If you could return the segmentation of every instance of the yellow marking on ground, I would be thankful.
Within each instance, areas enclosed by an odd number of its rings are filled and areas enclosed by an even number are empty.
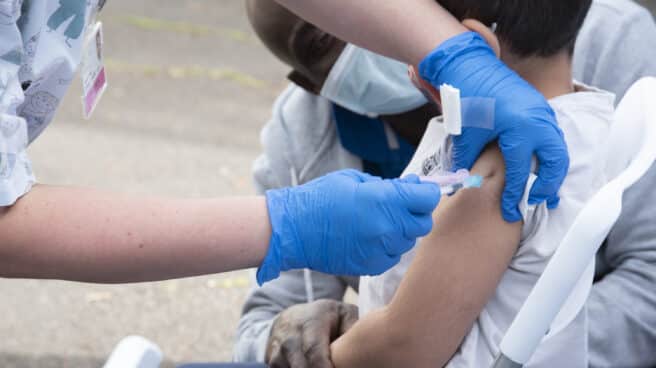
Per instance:
[[[219,288],[224,289],[232,289],[236,288],[240,289],[247,288],[251,286],[249,279],[245,277],[230,277],[222,279],[211,279],[206,281],[206,286],[211,289]]]
[[[196,36],[212,36],[214,35],[239,42],[252,43],[256,43],[255,37],[248,33],[237,29],[225,27],[218,27],[192,23],[179,21],[173,21],[142,16],[134,15],[128,15],[117,18],[122,22],[144,30],[153,31],[165,31]]]
[[[113,298],[113,294],[111,292],[103,291],[96,291],[92,292],[89,292],[85,294],[85,299],[87,303],[95,303],[107,301],[111,300]]]
[[[112,59],[106,59],[106,66],[109,72],[120,73],[129,73],[147,77],[153,77],[166,76],[173,79],[206,79],[218,81],[221,80],[228,80],[239,84],[246,87],[257,89],[266,89],[270,87],[268,83],[244,72],[237,71],[229,68],[217,67],[207,67],[195,65],[187,66],[160,66],[148,64],[138,64],[128,63]]]

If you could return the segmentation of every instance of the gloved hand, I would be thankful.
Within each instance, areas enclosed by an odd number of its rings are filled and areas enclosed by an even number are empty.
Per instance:
[[[438,185],[420,182],[415,174],[403,179],[384,180],[353,170],[346,170],[332,173],[301,186],[267,191],[266,196],[272,230],[269,250],[257,273],[257,279],[260,284],[277,277],[281,271],[303,268],[309,268],[323,273],[339,275],[374,275],[382,273],[399,262],[400,256],[414,246],[416,238],[427,234],[432,228],[432,213],[441,198]]]
[[[568,171],[569,165],[569,156],[562,132],[557,125],[555,114],[542,95],[502,62],[481,36],[473,32],[467,32],[447,40],[425,58],[418,67],[422,78],[429,82],[436,88],[445,83],[460,89],[462,98],[471,97],[495,98],[494,131],[477,128],[463,128],[463,134],[454,138],[454,169],[470,169],[488,143],[497,139],[506,164],[506,181],[502,201],[503,217],[510,222],[520,221],[521,217],[518,208],[530,173],[532,156],[536,155],[539,162],[538,178],[529,193],[529,204],[536,204],[546,201],[549,208],[556,208],[559,202],[558,191]]]
[[[271,368],[284,367],[307,368],[333,368],[330,356],[330,345],[333,340],[342,335],[354,325],[358,318],[358,310],[357,306],[334,300],[320,300],[312,303],[295,305],[285,310],[278,316],[273,324],[267,344],[265,361]]]

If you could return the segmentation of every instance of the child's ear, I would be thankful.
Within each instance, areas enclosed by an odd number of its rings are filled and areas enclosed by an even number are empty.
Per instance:
[[[466,19],[461,22],[468,29],[481,35],[484,39],[491,47],[499,59],[501,56],[501,51],[500,44],[498,38],[495,33],[491,30],[484,24],[477,20],[473,19]]]

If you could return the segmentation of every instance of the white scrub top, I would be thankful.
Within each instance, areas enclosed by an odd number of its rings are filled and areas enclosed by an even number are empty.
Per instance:
[[[104,1],[99,0],[0,0],[0,206],[10,206],[21,196],[30,190],[35,180],[25,149],[44,129],[51,121],[60,102],[71,83],[75,72],[80,62],[85,31]]]

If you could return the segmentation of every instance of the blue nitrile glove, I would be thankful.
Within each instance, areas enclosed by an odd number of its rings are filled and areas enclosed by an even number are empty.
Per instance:
[[[307,268],[325,273],[339,275],[374,275],[382,273],[398,263],[402,254],[413,248],[417,238],[429,233],[432,227],[432,213],[441,198],[438,185],[420,182],[418,176],[412,175],[402,179],[384,180],[353,170],[345,170],[329,174],[301,186],[267,191],[266,196],[272,232],[268,253],[257,271],[257,279],[260,284],[278,277],[280,272],[292,269]]]
[[[460,89],[462,98],[471,97],[494,98],[494,131],[477,128],[463,128],[463,134],[454,138],[454,161],[455,169],[465,168],[470,169],[486,145],[491,141],[497,139],[506,164],[506,179],[502,202],[503,217],[508,221],[513,222],[521,220],[518,208],[530,172],[532,156],[536,154],[539,164],[538,178],[530,190],[529,203],[534,204],[546,201],[549,208],[557,207],[559,200],[558,191],[568,171],[569,165],[569,156],[562,132],[557,125],[555,114],[542,95],[496,57],[493,51],[480,35],[472,31],[450,38],[427,56],[419,66],[419,75],[438,89],[444,82]]]

